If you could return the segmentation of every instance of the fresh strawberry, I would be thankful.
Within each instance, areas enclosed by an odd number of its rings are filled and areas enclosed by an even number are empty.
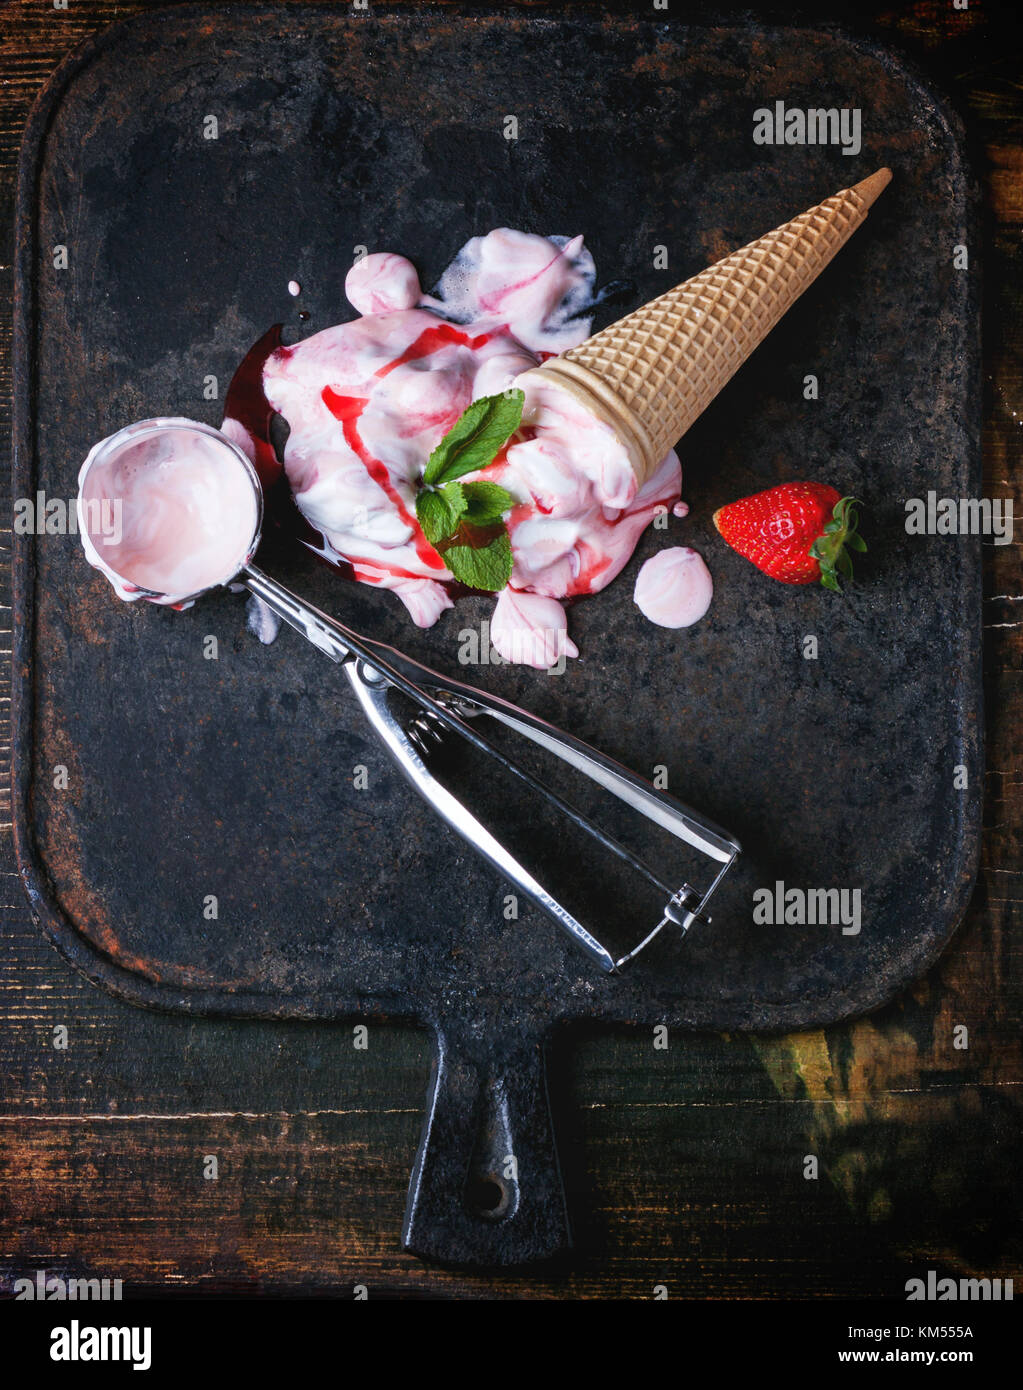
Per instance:
[[[841,592],[838,576],[852,577],[852,563],[846,547],[862,553],[868,547],[857,532],[857,498],[841,496],[833,487],[812,482],[786,483],[726,505],[713,514],[714,524],[726,542],[763,572],[784,583],[801,584],[819,583],[832,590]]]

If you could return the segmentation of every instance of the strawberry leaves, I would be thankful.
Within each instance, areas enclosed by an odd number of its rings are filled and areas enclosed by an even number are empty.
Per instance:
[[[823,532],[814,542],[808,554],[819,562],[821,585],[835,592],[842,592],[839,576],[848,579],[852,578],[853,568],[850,550],[862,553],[867,551],[867,545],[857,530],[859,500],[853,497],[843,497],[834,506],[831,519],[825,526]]]
[[[430,455],[416,500],[416,515],[426,540],[437,550],[455,579],[471,588],[496,591],[509,583],[513,562],[510,540],[502,516],[516,504],[513,495],[489,479],[462,483],[457,479],[488,467],[520,424],[524,398],[522,390],[511,390],[503,394],[481,398],[471,404]]]

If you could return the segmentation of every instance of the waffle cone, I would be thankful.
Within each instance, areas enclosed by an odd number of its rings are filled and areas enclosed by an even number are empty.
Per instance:
[[[870,206],[891,179],[890,169],[882,169],[723,259],[570,350],[524,375],[543,379],[570,392],[613,429],[628,451],[641,486],[669,451],[866,218]]]

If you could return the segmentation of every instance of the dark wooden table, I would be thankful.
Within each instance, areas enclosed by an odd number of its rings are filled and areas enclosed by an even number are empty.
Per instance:
[[[570,1268],[489,1276],[431,1269],[401,1252],[398,1234],[431,1060],[426,1033],[376,1025],[362,1051],[347,1028],[196,1021],[138,1011],[97,991],[66,967],[32,924],[14,865],[7,790],[0,802],[0,1284],[40,1268],[124,1279],[129,1291],[349,1292],[362,1283],[374,1294],[472,1298],[651,1297],[659,1284],[673,1297],[902,1297],[906,1278],[926,1272],[1020,1278],[1021,956],[1023,753],[1023,588],[1019,542],[985,549],[985,663],[988,741],[984,856],[978,887],[965,923],[938,967],[885,1011],[841,1027],[779,1038],[674,1035],[666,1052],[636,1034],[574,1033],[562,1037],[556,1067],[562,1149],[579,1247]],[[854,23],[913,57],[949,94],[966,120],[985,194],[986,234],[971,263],[985,284],[985,495],[1013,497],[1021,474],[1023,431],[1023,251],[1023,50],[1008,7],[926,0],[912,5],[856,5]],[[84,37],[147,6],[106,0],[70,0],[66,12],[43,0],[20,0],[0,10],[0,287],[10,302],[14,163],[28,108],[60,58]],[[0,429],[10,442],[10,313],[0,321]],[[0,754],[9,751],[9,676],[0,689]],[[12,503],[5,469],[0,546],[10,546]],[[9,653],[10,608],[0,608],[0,641]],[[2,554],[0,602],[10,605],[7,554]],[[218,1156],[219,1179],[203,1179],[204,1156]],[[807,1154],[819,1156],[820,1179],[803,1178]],[[968,1048],[956,1047],[957,1025],[968,1028]]]

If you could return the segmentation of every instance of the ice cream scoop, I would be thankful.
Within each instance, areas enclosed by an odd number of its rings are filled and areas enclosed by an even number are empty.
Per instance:
[[[219,431],[183,418],[144,420],[104,440],[91,451],[80,471],[78,509],[81,536],[88,560],[104,573],[120,597],[182,606],[210,588],[231,584],[247,589],[320,650],[344,666],[364,712],[405,775],[432,806],[469,844],[558,922],[605,972],[625,965],[669,922],[685,931],[705,914],[707,902],[740,850],[735,840],[659,789],[586,744],[516,706],[437,673],[390,648],[362,636],[308,604],[251,563],[260,539],[262,500],[258,475],[243,450]],[[616,959],[430,771],[424,759],[435,739],[454,731],[560,811],[574,824],[657,886],[665,894],[662,921],[631,951]],[[702,894],[687,883],[673,888],[617,840],[486,739],[470,722],[485,714],[561,759],[651,820],[713,860],[718,871]],[[101,522],[117,510],[123,518],[122,534],[104,558],[99,551],[109,538]],[[389,698],[394,690],[413,700],[418,712],[411,721],[395,712]]]

